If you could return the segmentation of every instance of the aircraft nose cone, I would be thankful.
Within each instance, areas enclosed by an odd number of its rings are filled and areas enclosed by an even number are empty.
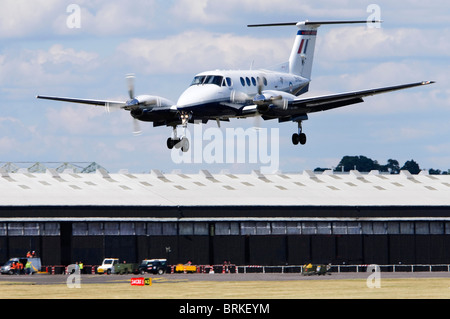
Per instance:
[[[182,94],[179,98],[177,104],[178,107],[181,107],[195,105],[203,103],[210,101],[217,100],[220,96],[221,92],[219,87],[215,85],[195,85],[190,87],[185,91]]]
[[[185,90],[178,99],[177,106],[181,107],[195,104],[199,102],[203,99],[201,90],[198,87],[192,86]]]

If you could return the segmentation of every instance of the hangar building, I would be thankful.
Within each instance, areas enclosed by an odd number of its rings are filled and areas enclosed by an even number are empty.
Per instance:
[[[341,264],[450,264],[450,175],[429,175],[423,172],[417,176],[403,170],[399,175],[384,175],[375,170],[366,175],[354,170],[344,175],[328,171],[318,174],[308,171],[297,173],[264,175],[256,170],[248,174],[212,173],[203,170],[196,174],[184,174],[180,172],[165,174],[157,170],[142,174],[131,174],[126,171],[110,174],[100,167],[94,173],[79,173],[70,169],[59,172],[52,168],[39,173],[22,170],[9,172],[2,168],[0,182],[0,263],[11,257],[24,255],[28,250],[35,250],[42,259],[43,265],[66,265],[79,261],[97,266],[104,257],[116,257],[133,263],[146,258],[168,258],[171,264],[190,261],[196,264],[222,264],[225,260],[238,265],[301,265],[307,262]]]

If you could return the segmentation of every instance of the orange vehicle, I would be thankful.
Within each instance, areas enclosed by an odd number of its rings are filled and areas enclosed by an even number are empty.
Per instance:
[[[174,271],[177,273],[194,273],[197,271],[197,267],[189,262],[190,263],[182,264],[177,264],[175,267]]]

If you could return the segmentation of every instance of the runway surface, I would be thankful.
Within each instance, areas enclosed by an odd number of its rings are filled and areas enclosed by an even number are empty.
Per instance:
[[[291,281],[314,280],[333,280],[356,279],[367,279],[371,273],[363,272],[357,273],[335,273],[319,276],[304,276],[300,274],[260,273],[234,274],[165,274],[160,276],[151,274],[139,275],[81,275],[81,282],[84,284],[93,284],[130,283],[131,279],[140,277],[151,278],[154,284],[162,283],[196,281],[214,281],[218,282],[235,281]],[[43,285],[66,284],[69,275],[33,274],[35,275],[0,275],[0,283],[10,283],[38,285]],[[450,278],[450,272],[380,272],[381,278]]]

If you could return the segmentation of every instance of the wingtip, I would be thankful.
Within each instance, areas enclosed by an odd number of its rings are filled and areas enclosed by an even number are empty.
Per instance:
[[[424,81],[423,80],[422,85],[427,85],[432,84],[437,82],[434,81]]]

